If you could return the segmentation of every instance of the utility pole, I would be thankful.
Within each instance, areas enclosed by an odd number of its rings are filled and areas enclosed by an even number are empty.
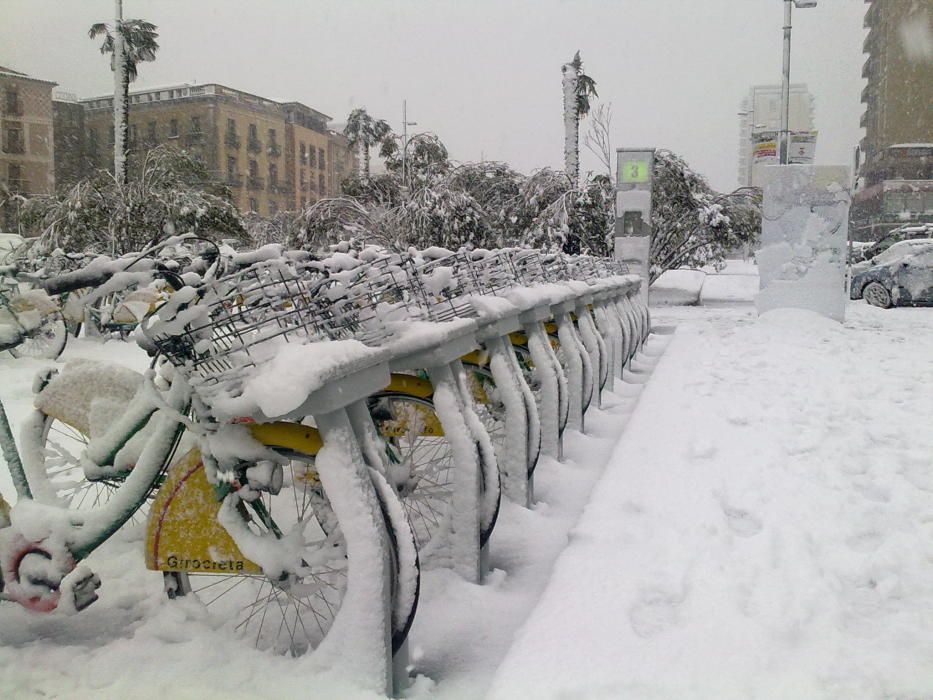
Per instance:
[[[407,188],[407,153],[408,139],[407,130],[408,126],[412,126],[417,125],[417,122],[409,122],[407,119],[407,100],[403,100],[403,118],[402,123],[403,127],[402,150],[402,186]]]
[[[817,0],[784,0],[783,52],[783,67],[780,140],[779,146],[780,164],[784,165],[788,163],[789,137],[789,100],[790,78],[791,24],[792,5],[800,9],[817,7]]]

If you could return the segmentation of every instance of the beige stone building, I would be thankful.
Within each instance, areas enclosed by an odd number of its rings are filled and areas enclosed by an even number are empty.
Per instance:
[[[858,190],[854,197],[851,227],[857,239],[874,239],[900,224],[933,221],[933,72],[933,52],[928,39],[933,35],[933,0],[866,0],[865,27],[869,30],[862,47],[867,56],[861,73],[867,82],[860,97],[867,108],[860,121],[866,132],[858,153]]]
[[[231,188],[238,209],[269,216],[284,210],[296,210],[322,197],[338,194],[342,178],[353,169],[353,157],[344,138],[328,129],[329,116],[298,102],[279,102],[217,84],[201,84],[168,87],[134,92],[130,95],[129,126],[130,151],[138,154],[158,144],[171,144],[188,151]],[[113,157],[112,96],[84,99],[87,160],[97,167],[110,167]]]
[[[54,145],[52,103],[52,90],[56,83],[31,77],[11,69],[0,66],[0,144],[0,182],[4,182],[12,191],[26,194],[49,193],[55,188],[54,167]],[[17,227],[15,213],[7,210],[0,214],[0,230],[14,231]]]

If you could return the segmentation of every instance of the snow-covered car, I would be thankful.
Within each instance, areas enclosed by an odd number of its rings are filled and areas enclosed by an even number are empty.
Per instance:
[[[853,250],[853,262],[868,261],[887,250],[898,243],[912,240],[929,239],[933,238],[933,223],[922,223],[901,226],[891,231],[879,240],[871,242],[864,246],[860,246],[860,250]]]
[[[851,273],[852,277],[876,266],[890,263],[912,253],[924,250],[933,244],[933,237],[921,239],[900,241],[893,244],[873,256],[856,263],[851,266]]]
[[[871,260],[867,266],[853,272],[850,288],[850,299],[863,298],[870,304],[884,308],[909,305],[933,305],[933,239],[900,242]]]

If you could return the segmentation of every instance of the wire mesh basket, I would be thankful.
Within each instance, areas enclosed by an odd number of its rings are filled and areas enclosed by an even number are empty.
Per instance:
[[[419,265],[416,269],[417,283],[425,294],[426,302],[425,310],[432,321],[447,321],[457,318],[475,318],[477,314],[470,300],[470,296],[483,293],[471,266],[468,252],[462,251]]]
[[[210,283],[196,291],[189,288],[175,295],[141,326],[147,338],[170,362],[207,382],[215,382],[242,376],[244,372],[271,359],[283,343],[305,343],[329,340],[354,339],[372,343],[381,337],[376,311],[350,300],[335,304],[328,294],[331,279],[320,271],[309,267],[297,267],[278,260],[253,265],[236,273]]]
[[[481,255],[470,255],[469,264],[478,289],[479,294],[500,294],[519,285],[518,276],[512,261],[512,257],[506,249],[492,252],[486,252]]]
[[[510,256],[513,268],[515,271],[517,279],[521,285],[529,285],[541,283],[548,281],[544,268],[541,261],[541,256],[537,250],[525,249],[509,249],[505,252]]]

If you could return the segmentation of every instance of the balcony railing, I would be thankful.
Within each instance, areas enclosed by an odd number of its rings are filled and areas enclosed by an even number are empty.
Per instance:
[[[24,154],[25,152],[24,146],[23,142],[19,141],[8,141],[4,146],[4,151],[9,154]]]
[[[241,145],[240,140],[235,132],[226,132],[224,140],[225,144],[230,147],[235,149],[239,149]]]
[[[256,138],[248,138],[247,143],[247,150],[251,152],[259,153],[262,149],[262,145],[260,141]]]
[[[253,190],[262,190],[264,187],[264,182],[263,178],[258,177],[248,176],[246,181],[246,185],[248,189]]]
[[[281,156],[281,150],[280,146],[276,143],[270,143],[267,148],[267,152],[269,156],[276,157]]]

